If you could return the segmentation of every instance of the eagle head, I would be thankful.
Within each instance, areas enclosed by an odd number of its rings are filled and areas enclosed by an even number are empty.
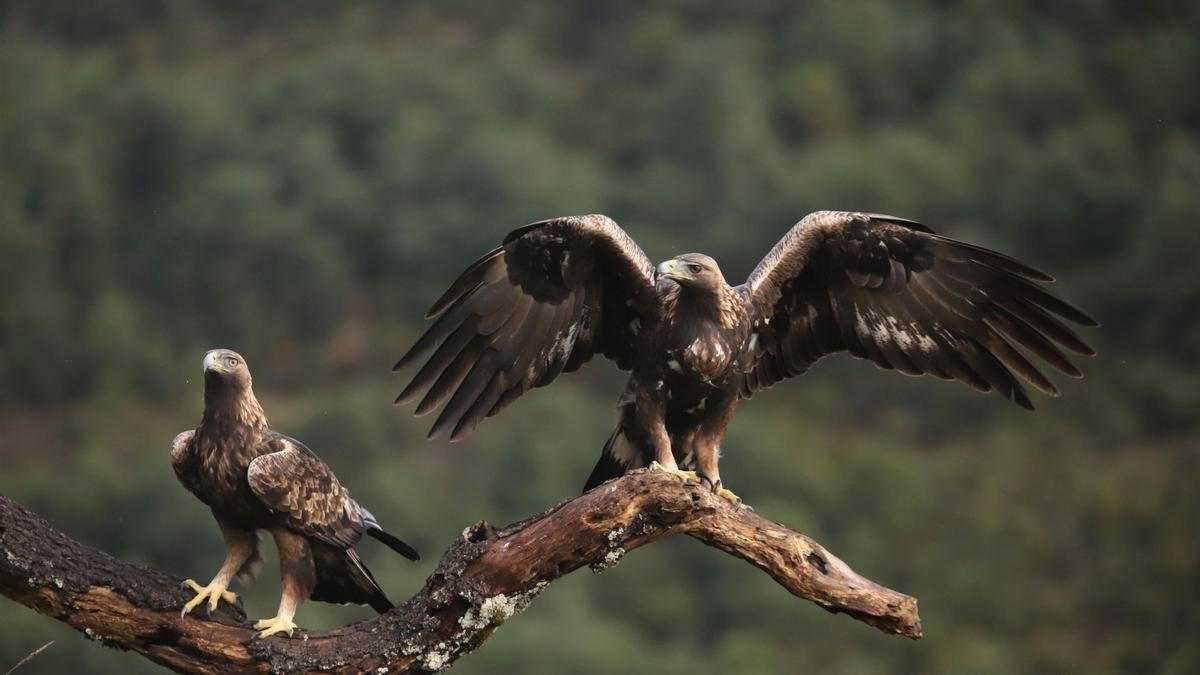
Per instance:
[[[206,352],[203,363],[206,387],[218,387],[231,386],[236,389],[245,389],[250,387],[252,382],[250,373],[244,358],[239,354],[229,349],[214,349]]]
[[[669,279],[686,288],[694,288],[709,289],[715,291],[726,285],[725,280],[715,260],[707,255],[695,253],[691,253],[677,256],[658,265],[655,271],[659,277]]]

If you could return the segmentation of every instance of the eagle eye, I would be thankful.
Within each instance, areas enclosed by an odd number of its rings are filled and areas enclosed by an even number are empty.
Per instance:
[[[700,264],[690,263],[688,266],[689,271],[694,274],[698,274],[702,272],[703,268]]]
[[[238,358],[232,357],[227,357],[226,361],[229,367],[234,367],[238,366],[239,362]]]

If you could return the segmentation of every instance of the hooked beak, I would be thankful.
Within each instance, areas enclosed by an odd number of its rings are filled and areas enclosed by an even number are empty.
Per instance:
[[[674,259],[662,262],[657,266],[656,271],[658,276],[676,281],[682,281],[689,280],[693,277],[687,272],[687,268]]]
[[[224,369],[219,358],[219,353],[217,350],[213,350],[206,353],[203,363],[204,371],[207,372],[213,371],[218,372],[224,372]]]

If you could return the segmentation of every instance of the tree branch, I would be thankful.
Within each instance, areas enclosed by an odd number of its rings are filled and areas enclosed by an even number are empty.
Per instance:
[[[615,565],[626,552],[673,534],[686,534],[756,565],[789,591],[834,613],[843,612],[884,632],[915,638],[922,636],[916,600],[863,578],[813,540],[743,509],[739,510],[697,486],[685,487],[666,473],[631,473],[526,520],[498,530],[482,523],[466,528],[447,551],[419,593],[389,613],[332,631],[298,633],[295,638],[255,639],[242,610],[223,606],[208,619],[178,614],[191,592],[180,589],[180,580],[163,572],[126,562],[71,539],[28,510],[0,495],[0,594],[72,626],[108,646],[135,651],[158,663],[186,673],[327,672],[350,673],[373,671],[399,673],[442,670],[483,643],[499,625],[526,607],[548,583],[587,564],[597,571]]]

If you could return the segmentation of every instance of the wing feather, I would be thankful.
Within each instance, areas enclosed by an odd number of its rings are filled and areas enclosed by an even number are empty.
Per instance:
[[[497,402],[504,392],[505,372],[497,369],[493,374],[491,379],[472,405],[463,415],[455,426],[451,434],[452,439],[462,438],[471,432],[488,413]]]
[[[397,404],[406,403],[430,387],[441,375],[446,368],[478,333],[476,328],[479,320],[478,316],[472,316],[458,326],[452,334],[440,344],[435,352],[422,367],[417,374],[396,399]]]
[[[416,416],[422,416],[432,411],[447,401],[451,397],[467,376],[471,367],[483,353],[487,343],[487,336],[476,334],[470,335],[467,343],[452,359],[429,389],[421,402],[415,410]]]
[[[350,496],[327,465],[302,443],[281,434],[272,434],[266,442],[268,451],[252,460],[247,471],[247,479],[252,492],[270,510],[281,515],[287,527],[293,531],[342,548],[353,547],[367,530],[365,512]]]
[[[424,359],[425,363],[396,399],[401,404],[425,394],[415,411],[419,416],[445,405],[429,432],[431,438],[449,432],[452,441],[462,439],[486,416],[491,416],[530,389],[550,384],[562,372],[574,372],[598,352],[614,360],[620,368],[631,368],[637,325],[653,320],[658,310],[654,287],[654,266],[636,244],[612,219],[599,215],[566,217],[529,224],[510,233],[499,246],[468,267],[426,313],[435,322],[396,364],[397,371]]]
[[[999,298],[997,304],[1028,323],[1029,325],[1073,352],[1086,356],[1094,356],[1095,352],[1076,332],[1056,319],[1036,305],[1023,301],[1018,298]]]
[[[505,250],[498,247],[482,257],[466,269],[455,282],[431,307],[426,314],[427,319],[433,318],[443,313],[446,308],[460,301],[469,295],[476,288],[493,283],[503,275],[504,267],[503,255]]]
[[[1004,254],[938,235],[911,221],[875,214],[818,211],[799,222],[776,244],[739,289],[751,307],[759,348],[742,385],[743,396],[802,372],[823,356],[844,350],[884,368],[912,375],[930,374],[945,379],[956,379],[979,391],[996,391],[1025,408],[1033,408],[1021,380],[1055,397],[1060,391],[1030,358],[1034,355],[1070,377],[1082,374],[1054,343],[1088,357],[1095,353],[1065,322],[1086,326],[1099,325],[1092,317],[1039,285],[1053,281],[1052,276]]]
[[[199,461],[195,453],[194,445],[195,431],[189,430],[179,434],[173,439],[171,451],[171,460],[173,469],[180,483],[190,492],[207,505],[207,500],[203,494],[199,479]]]
[[[1059,371],[1076,378],[1082,377],[1082,373],[1053,343],[1022,319],[1014,315],[1001,304],[991,306],[991,313],[984,318],[990,327],[1011,337],[1021,345],[1052,365]]]

